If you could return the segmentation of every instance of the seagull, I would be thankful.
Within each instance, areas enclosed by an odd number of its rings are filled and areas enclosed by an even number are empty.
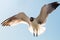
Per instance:
[[[3,27],[4,26],[10,26],[14,24],[20,23],[24,23],[24,22],[28,24],[29,25],[28,29],[33,35],[37,37],[38,36],[45,32],[46,28],[43,26],[46,24],[46,20],[49,14],[55,10],[60,4],[60,3],[56,2],[51,2],[53,3],[46,4],[41,8],[41,12],[40,13],[36,18],[32,17],[29,18],[24,12],[20,12],[17,14],[13,16],[8,18],[1,23]]]

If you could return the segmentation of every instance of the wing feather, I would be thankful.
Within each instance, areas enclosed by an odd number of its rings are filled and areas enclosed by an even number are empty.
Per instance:
[[[54,2],[43,6],[39,15],[36,19],[39,24],[41,24],[45,22],[48,15],[57,8],[60,4],[56,2]]]
[[[1,23],[3,27],[4,26],[10,26],[14,24],[18,23],[22,21],[27,22],[29,25],[29,17],[27,15],[26,16],[24,12],[21,12],[5,20]]]

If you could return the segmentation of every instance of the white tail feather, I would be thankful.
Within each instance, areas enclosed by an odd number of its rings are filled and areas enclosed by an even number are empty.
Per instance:
[[[44,33],[46,29],[44,26],[46,24],[41,24],[43,25],[38,25],[40,26],[38,30],[38,35],[40,35]],[[31,25],[28,29],[33,35],[33,29]]]

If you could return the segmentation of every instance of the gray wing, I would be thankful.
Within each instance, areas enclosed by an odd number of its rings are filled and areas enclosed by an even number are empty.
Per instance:
[[[8,26],[18,23],[22,21],[27,22],[29,25],[29,17],[24,14],[26,13],[21,12],[5,20],[1,23],[3,27],[4,26]]]
[[[48,4],[43,6],[41,10],[41,12],[37,18],[36,19],[39,24],[41,24],[45,22],[48,15],[60,5],[59,3],[55,2]]]

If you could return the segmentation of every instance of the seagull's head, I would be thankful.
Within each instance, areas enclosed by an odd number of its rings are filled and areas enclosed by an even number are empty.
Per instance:
[[[31,22],[35,20],[34,19],[33,17],[30,17],[30,20]]]

